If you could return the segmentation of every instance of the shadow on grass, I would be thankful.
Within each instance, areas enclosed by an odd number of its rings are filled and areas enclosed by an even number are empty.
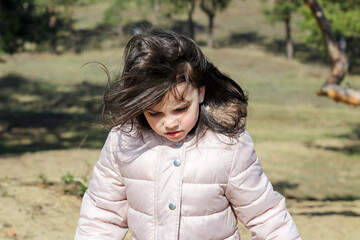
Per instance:
[[[263,47],[265,51],[278,55],[282,55],[286,56],[286,41],[284,40],[274,39],[270,40],[265,37],[258,34],[257,32],[253,31],[254,32],[240,33],[231,33],[229,37],[216,41],[216,47],[244,47],[250,44],[255,44]],[[317,50],[313,47],[311,45],[299,43],[294,43],[294,58],[298,59],[304,62],[319,62],[324,64],[328,64],[328,60],[326,56],[319,54]]]
[[[190,30],[189,22],[184,20],[175,20],[170,28],[172,30],[178,33],[189,36],[191,35]],[[202,25],[195,22],[193,23],[194,25],[195,37],[196,39],[196,34],[203,33],[206,31],[206,27],[203,25]]]
[[[353,126],[352,131],[346,134],[338,135],[334,136],[334,137],[342,139],[346,139],[350,141],[352,143],[349,143],[344,146],[340,147],[336,146],[332,146],[320,145],[313,142],[307,142],[305,145],[310,148],[316,148],[321,149],[338,152],[342,152],[349,155],[359,155],[360,157],[360,124],[357,124]]]
[[[277,182],[273,184],[274,190],[285,196],[286,194],[286,190],[289,189],[297,189],[299,185],[300,184],[295,183],[291,183],[287,181],[281,181]]]
[[[358,200],[359,198],[359,197],[352,195],[334,195],[332,196],[327,196],[323,198],[316,198],[309,196],[307,196],[303,198],[301,198],[301,200],[318,201],[351,201]],[[297,199],[299,199],[298,197]],[[291,199],[291,196],[290,197]]]
[[[84,147],[85,148],[100,148],[106,137],[106,131],[101,129],[95,117],[99,107],[98,101],[96,97],[102,93],[102,87],[85,82],[71,86],[70,90],[65,91],[57,89],[57,87],[46,83],[29,80],[22,76],[18,75],[7,75],[0,78],[0,98],[1,102],[0,107],[1,114],[0,123],[0,154],[32,152],[55,149],[63,149]]]
[[[322,198],[317,198],[310,196],[302,196],[294,195],[288,192],[287,190],[295,190],[299,187],[299,183],[292,183],[288,181],[280,181],[273,183],[273,186],[274,190],[278,192],[286,198],[289,199],[301,200],[314,201],[353,201],[358,199],[360,198],[354,195],[340,195],[326,196]]]
[[[286,56],[286,41],[281,39],[269,39],[263,36],[260,36],[257,32],[253,31],[252,32],[242,33],[234,32],[230,34],[230,36],[216,41],[216,47],[243,47],[250,44],[254,44],[258,45],[262,47],[268,52],[278,55]],[[294,58],[302,62],[309,63],[319,63],[330,66],[328,58],[324,49],[324,53],[320,52],[316,48],[316,46],[312,44],[298,43],[293,43],[294,51]],[[349,68],[349,72],[353,74],[360,74],[360,40],[357,38],[353,39],[348,39],[347,44],[346,53],[348,60],[350,64]]]
[[[338,212],[332,211],[329,211],[325,212],[303,212],[295,214],[292,215],[296,215],[311,216],[330,216],[337,215],[353,217],[360,217],[360,214],[357,213],[352,211],[342,211]]]
[[[116,27],[106,24],[102,23],[98,25],[91,29],[82,29],[75,31],[73,38],[69,33],[59,34],[57,41],[58,45],[61,46],[64,51],[74,51],[74,43],[76,49],[75,53],[80,53],[85,50],[96,49],[102,49],[102,42],[111,40],[114,46],[118,46],[125,45],[125,42],[132,36],[146,32],[153,29],[154,27],[152,23],[145,19],[143,20],[129,22],[121,26],[123,36],[119,37]],[[189,26],[188,21],[179,20],[175,20],[172,25],[168,27],[170,29],[181,34],[190,35]],[[205,32],[206,28],[205,26],[194,22],[195,33],[200,33]],[[75,44],[74,42],[74,37],[75,38]]]

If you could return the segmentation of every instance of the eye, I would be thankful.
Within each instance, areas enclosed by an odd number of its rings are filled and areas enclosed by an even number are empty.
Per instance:
[[[185,112],[188,108],[190,106],[185,106],[187,107],[180,108],[175,110],[175,112],[180,113]]]
[[[149,115],[153,117],[159,116],[160,113],[158,112],[148,112]]]

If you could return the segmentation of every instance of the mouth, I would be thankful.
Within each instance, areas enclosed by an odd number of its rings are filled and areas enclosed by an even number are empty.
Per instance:
[[[176,137],[180,136],[183,131],[175,131],[173,132],[166,132],[165,134],[168,136],[172,138],[176,138]]]

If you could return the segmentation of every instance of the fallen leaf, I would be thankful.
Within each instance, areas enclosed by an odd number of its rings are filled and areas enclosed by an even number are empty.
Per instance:
[[[14,230],[10,229],[9,228],[6,232],[6,235],[12,237],[16,236],[17,234]]]

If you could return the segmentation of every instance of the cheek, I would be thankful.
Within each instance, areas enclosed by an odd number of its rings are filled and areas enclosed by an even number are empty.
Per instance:
[[[160,121],[160,120],[152,118],[146,118],[147,121],[151,128],[155,131],[157,131],[159,129]]]
[[[188,128],[192,128],[188,130],[190,130],[194,127],[198,119],[199,111],[199,110],[200,109],[196,108],[194,109],[187,114],[185,116],[182,121],[182,124]]]

